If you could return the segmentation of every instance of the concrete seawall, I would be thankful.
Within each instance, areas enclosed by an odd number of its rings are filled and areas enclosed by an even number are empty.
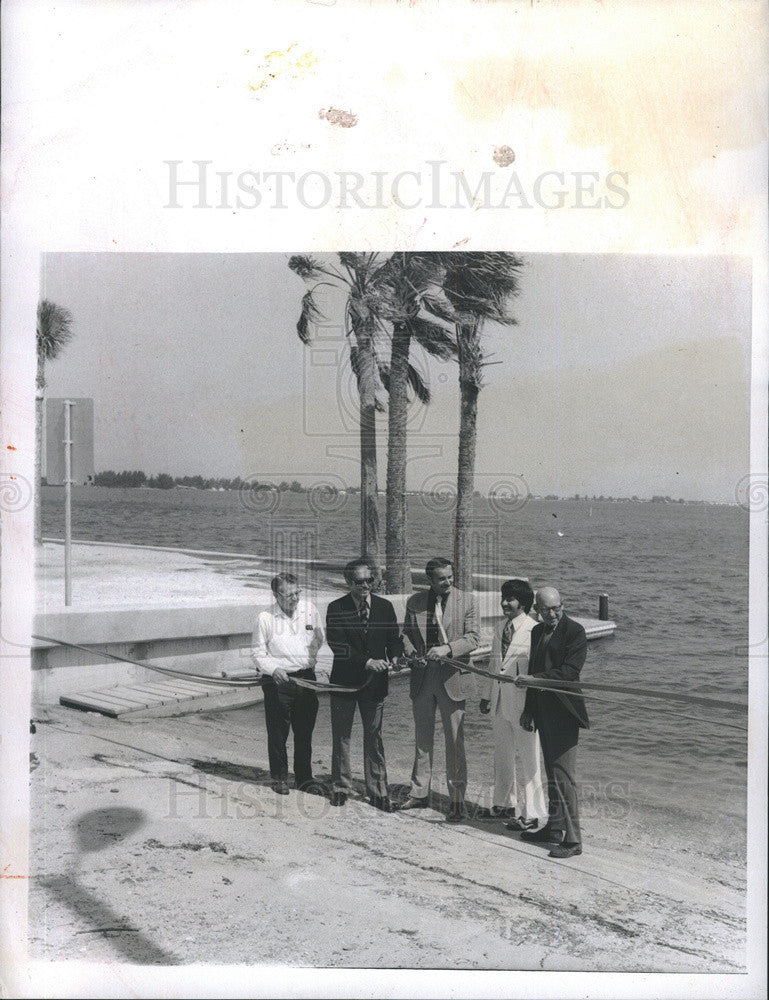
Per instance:
[[[38,577],[43,600],[34,619],[33,634],[93,648],[135,660],[162,661],[162,665],[214,677],[248,668],[253,628],[258,611],[273,602],[267,581],[273,570],[255,570],[250,561],[222,553],[207,553],[95,543],[75,543],[73,548],[76,582],[73,586],[74,604],[66,609],[58,599],[62,580],[62,550],[58,544],[46,543]],[[63,695],[90,688],[144,682],[153,678],[151,670],[41,640],[33,640],[32,656],[34,704],[53,704]],[[487,658],[494,621],[500,616],[497,591],[476,592],[481,619],[482,644],[477,657]],[[304,592],[324,617],[328,603],[340,595],[341,590],[317,589]],[[590,640],[613,634],[615,622],[581,619]],[[386,595],[393,604],[399,621],[403,621],[407,595]],[[324,645],[319,660],[330,669],[332,652]]]

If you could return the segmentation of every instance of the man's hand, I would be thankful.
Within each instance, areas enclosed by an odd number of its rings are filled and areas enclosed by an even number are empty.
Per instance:
[[[514,683],[516,687],[521,688],[528,686],[527,683],[527,675],[519,674],[515,678]]]
[[[428,660],[435,660],[440,658],[449,657],[451,654],[451,646],[445,643],[444,645],[436,646],[428,650],[426,655]]]
[[[481,714],[488,715],[490,712],[490,701],[487,699],[481,699],[479,705],[479,709]]]
[[[534,729],[534,722],[531,713],[524,710],[520,717],[520,725],[525,731],[532,732]]]
[[[281,668],[276,668],[272,675],[273,679],[278,687],[284,687],[288,686],[292,683],[287,672]]]
[[[383,659],[369,659],[366,664],[366,669],[376,673],[388,672],[389,666],[387,661]]]

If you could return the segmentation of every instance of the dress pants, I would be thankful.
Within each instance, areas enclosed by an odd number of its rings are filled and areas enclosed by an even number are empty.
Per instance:
[[[293,729],[294,743],[294,773],[297,786],[313,780],[311,758],[311,738],[318,710],[318,698],[314,691],[294,685],[281,688],[269,677],[265,677],[262,682],[264,697],[265,716],[268,740],[268,755],[271,778],[275,780],[288,781],[288,760],[286,747],[289,731]],[[297,676],[314,678],[314,671],[300,671]]]
[[[536,710],[534,718],[541,742],[548,783],[549,805],[549,824],[552,829],[564,831],[564,841],[571,843],[581,843],[578,809],[578,797],[576,781],[576,757],[579,728],[577,721],[567,709],[559,707],[555,709]]]
[[[352,787],[350,757],[350,739],[357,705],[360,712],[363,729],[364,753],[364,769],[366,792],[369,797],[387,797],[388,790],[384,751],[381,734],[383,715],[383,701],[366,700],[361,694],[331,695],[330,706],[332,733],[332,780],[333,790],[348,793]]]
[[[499,700],[493,722],[495,747],[494,766],[495,781],[493,799],[493,805],[502,808],[514,808],[521,819],[528,820],[537,820],[541,826],[545,823],[548,813],[548,807],[544,795],[542,767],[540,760],[540,740],[537,732],[529,732],[521,728],[517,718],[514,723],[504,716]],[[520,773],[520,783],[516,771],[516,754]]]
[[[463,802],[467,781],[467,773],[463,726],[465,701],[454,701],[447,693],[440,675],[441,667],[428,664],[420,692],[412,700],[415,729],[416,750],[412,774],[410,795],[415,798],[425,798],[429,794],[432,774],[436,708],[440,711],[445,736],[446,750],[447,782],[450,800],[454,803]]]

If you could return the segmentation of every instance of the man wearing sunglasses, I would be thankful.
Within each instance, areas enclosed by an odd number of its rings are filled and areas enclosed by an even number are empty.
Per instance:
[[[332,806],[344,806],[352,787],[350,760],[350,738],[357,705],[362,720],[364,743],[364,769],[366,792],[372,805],[385,812],[392,812],[388,788],[383,744],[381,735],[384,700],[388,692],[388,671],[390,663],[402,654],[402,646],[396,614],[391,602],[373,593],[376,580],[374,569],[365,559],[355,559],[343,570],[350,593],[328,604],[325,636],[334,656],[331,678],[333,684],[361,689],[356,693],[342,694],[332,693],[330,700],[332,731]]]

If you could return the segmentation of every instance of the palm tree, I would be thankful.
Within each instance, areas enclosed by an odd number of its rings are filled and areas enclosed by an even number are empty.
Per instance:
[[[478,397],[483,384],[483,367],[489,362],[482,344],[482,334],[487,320],[506,326],[516,325],[517,321],[508,311],[511,299],[520,293],[520,273],[524,265],[522,258],[511,252],[491,252],[444,253],[445,270],[442,285],[443,294],[451,309],[446,311],[442,302],[432,301],[432,309],[445,318],[454,318],[459,366],[460,420],[454,553],[458,587],[469,590],[473,588],[472,532],[474,508],[474,474],[476,450]]]
[[[36,543],[42,543],[42,525],[41,502],[43,432],[43,402],[46,384],[45,379],[45,362],[56,358],[73,336],[71,313],[66,309],[47,300],[40,300],[37,310],[36,337],[37,355],[36,394],[36,430],[34,535]]]
[[[442,274],[440,254],[426,252],[398,252],[391,257],[386,267],[386,280],[390,295],[387,315],[392,325],[391,355],[387,383],[389,395],[388,434],[386,549],[386,589],[388,593],[411,593],[411,573],[407,539],[406,468],[409,389],[426,405],[430,400],[429,389],[417,378],[409,359],[412,340],[433,356],[446,360],[456,355],[456,344],[449,334],[425,309],[424,302]]]
[[[299,337],[305,345],[311,341],[313,329],[323,317],[318,301],[318,293],[324,287],[340,289],[345,293],[344,321],[345,333],[349,341],[351,367],[356,377],[359,397],[361,483],[361,553],[378,569],[380,554],[380,537],[377,504],[377,461],[376,414],[384,410],[383,394],[390,382],[389,367],[383,355],[383,347],[389,335],[385,320],[387,309],[389,271],[385,269],[390,255],[367,253],[339,252],[336,261],[320,261],[308,255],[293,255],[289,261],[289,268],[312,285],[302,299],[302,310],[297,327]],[[418,394],[424,395],[426,388],[416,370],[409,363],[406,378]]]

